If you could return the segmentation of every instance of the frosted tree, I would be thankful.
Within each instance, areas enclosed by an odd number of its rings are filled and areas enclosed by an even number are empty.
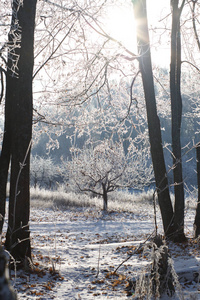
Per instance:
[[[147,156],[137,149],[133,152],[133,147],[130,152],[126,155],[122,143],[118,142],[111,142],[111,140],[104,140],[96,146],[85,147],[82,149],[71,149],[72,153],[72,161],[68,163],[69,173],[69,178],[71,178],[82,192],[89,192],[103,197],[103,210],[107,210],[108,202],[108,194],[118,188],[132,187],[139,188],[151,183],[152,177],[152,171],[151,164],[148,165]]]

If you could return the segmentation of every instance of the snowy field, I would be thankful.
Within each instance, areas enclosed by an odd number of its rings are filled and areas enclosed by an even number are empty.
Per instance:
[[[90,198],[85,195],[66,194],[62,191],[53,193],[37,190],[32,193],[31,210],[31,219],[30,223],[33,253],[33,265],[31,274],[18,271],[15,275],[12,271],[12,283],[17,291],[19,299],[96,299],[136,299],[134,291],[131,287],[131,282],[138,277],[143,269],[147,270],[150,262],[148,254],[143,255],[142,250],[147,243],[149,238],[154,234],[154,218],[152,200],[152,191],[147,194],[133,195],[121,193],[111,195],[108,204],[109,209],[107,214],[102,212],[102,199]],[[175,299],[200,299],[200,289],[197,272],[199,271],[200,247],[199,242],[189,239],[189,243],[182,245],[169,245],[175,269],[179,276],[181,285],[177,285]],[[188,237],[193,237],[194,203],[191,199],[186,210],[186,232]],[[162,235],[162,227],[158,213],[158,230]]]

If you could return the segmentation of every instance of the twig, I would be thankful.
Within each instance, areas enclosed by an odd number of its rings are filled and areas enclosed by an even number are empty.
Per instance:
[[[17,197],[18,193],[17,189],[18,190],[19,179],[23,168],[24,168],[27,157],[31,147],[32,141],[30,141],[25,155],[24,159],[22,163],[20,163],[20,167],[17,178],[16,182],[15,191],[14,205],[13,214],[13,225],[11,233],[11,237],[12,236],[15,226],[16,209]]]
[[[101,243],[99,246],[99,254],[98,259],[97,272],[96,277],[97,279],[99,274],[100,268],[100,257]]]
[[[155,232],[157,237],[157,228],[158,230],[157,222],[156,207],[156,197],[155,197],[157,193],[157,189],[156,189],[153,194],[153,198],[154,212],[154,218]]]
[[[10,252],[5,249],[4,250],[9,256],[12,260],[14,265],[14,269],[15,277],[13,286],[15,286],[17,277],[17,267],[15,258],[12,256]]]
[[[145,244],[151,237],[155,235],[155,231],[153,231],[142,244],[141,242],[140,244],[134,252],[129,255],[126,259],[122,261],[114,271],[113,273],[116,273],[119,268],[126,262],[135,254],[140,250],[142,249],[142,248]]]

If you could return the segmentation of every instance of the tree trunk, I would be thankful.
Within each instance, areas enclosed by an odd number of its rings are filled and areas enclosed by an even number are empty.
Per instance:
[[[178,0],[173,0],[175,1],[171,1],[172,5],[172,19],[171,42],[171,53],[170,76],[170,86],[171,102],[172,140],[173,161],[174,167],[173,169],[174,181],[175,205],[174,210],[174,221],[177,231],[175,239],[180,241],[185,239],[184,230],[184,187],[182,173],[182,166],[181,143],[180,135],[181,131],[182,107],[181,89],[180,91],[181,81],[181,51],[180,28],[180,19],[181,9],[178,8]]]
[[[108,197],[106,187],[103,183],[102,185],[103,191],[103,211],[107,211],[107,207]]]
[[[0,157],[0,216],[1,214],[0,223],[0,233],[2,233],[2,230],[4,222],[5,214],[6,194],[6,189],[8,177],[8,173],[10,160],[10,132],[9,127],[7,124],[7,122],[5,122],[4,129],[4,133],[2,149]],[[5,113],[5,119],[8,119],[6,118],[7,112],[5,112]]]
[[[30,166],[30,145],[32,134],[32,77],[34,58],[33,53],[34,31],[36,4],[36,0],[24,0],[22,5],[19,1],[13,1],[12,10],[12,14],[11,29],[9,35],[9,49],[7,71],[6,82],[5,125],[3,145],[7,151],[7,155],[4,154],[4,149],[2,149],[0,161],[0,165],[5,165],[5,170],[8,169],[10,159],[11,161],[11,177],[10,182],[9,211],[8,226],[5,245],[17,261],[23,262],[26,257],[31,258],[29,223],[30,197],[29,188]],[[0,189],[4,190],[5,196],[5,183],[7,180],[7,176],[2,177],[0,172]],[[3,214],[5,207],[3,199],[6,197],[1,197],[1,210]],[[7,134],[8,129],[9,138]]]
[[[197,176],[198,194],[198,200],[196,209],[195,222],[194,220],[195,237],[197,238],[200,234],[200,142],[198,142],[196,147],[196,151],[197,169]],[[197,0],[192,2],[192,20],[194,33],[197,44],[197,45],[200,52],[200,41],[195,21],[195,9],[197,2]]]
[[[168,183],[164,158],[160,125],[160,121],[157,112],[155,94],[152,69],[150,49],[148,26],[147,19],[146,4],[146,0],[132,0],[134,8],[135,18],[137,25],[137,35],[138,51],[140,56],[139,60],[139,64],[142,76],[143,85],[145,97],[147,115],[151,152],[152,160],[156,184],[158,195],[158,199],[161,212],[164,230],[166,236],[170,237],[174,231],[173,224],[173,209],[170,197]]]
[[[196,239],[200,234],[200,143],[198,143],[196,149],[197,168],[197,176],[198,192],[198,201],[196,211],[195,219],[194,223],[195,235]]]

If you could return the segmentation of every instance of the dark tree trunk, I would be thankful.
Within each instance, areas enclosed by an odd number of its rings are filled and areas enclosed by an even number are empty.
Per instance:
[[[102,185],[103,191],[103,210],[106,211],[107,211],[107,208],[108,196],[107,192],[106,187],[103,183]]]
[[[198,193],[198,200],[196,210],[196,214],[194,224],[195,233],[195,237],[198,237],[200,234],[200,141],[197,145],[196,150],[197,169],[197,175]],[[200,51],[200,41],[199,36],[198,34],[195,19],[196,21],[195,14],[195,9],[197,2],[197,0],[192,2],[192,17],[193,29],[195,37],[199,51]]]
[[[195,235],[196,239],[200,234],[200,143],[198,143],[196,149],[197,168],[197,176],[198,192],[198,201],[196,211],[195,219],[194,223]]]
[[[17,261],[23,262],[26,256],[31,258],[29,223],[30,198],[29,189],[30,165],[30,146],[32,134],[32,77],[34,58],[33,53],[34,31],[36,4],[37,0],[24,0],[22,5],[17,1],[13,1],[12,10],[12,14],[11,29],[9,35],[9,47],[6,83],[5,123],[3,146],[0,159],[0,190],[2,193],[0,197],[1,204],[0,209],[3,216],[5,212],[5,190],[7,179],[8,168],[11,160],[11,175],[10,184],[9,207],[9,215],[5,246]]]
[[[157,189],[158,193],[158,199],[161,212],[164,230],[165,234],[169,237],[174,231],[173,224],[173,209],[169,193],[168,181],[167,177],[165,164],[162,143],[161,131],[160,126],[160,121],[157,112],[155,94],[153,77],[151,59],[149,37],[147,18],[146,5],[146,0],[132,0],[134,7],[135,18],[137,25],[137,33],[138,51],[140,56],[139,60],[139,64],[142,76],[143,85],[145,97],[148,124],[150,143],[152,160],[156,184]]]
[[[180,241],[185,239],[184,230],[184,187],[182,173],[182,166],[181,143],[180,135],[181,131],[182,107],[181,88],[180,90],[181,82],[181,50],[180,27],[180,18],[181,10],[178,6],[178,0],[171,1],[172,7],[172,19],[171,42],[171,53],[170,76],[170,90],[171,98],[172,132],[172,140],[173,162],[174,166],[173,170],[174,180],[175,204],[174,211],[174,221],[177,231],[175,239]]]
[[[4,222],[5,213],[6,193],[6,188],[7,184],[8,174],[10,159],[10,136],[11,138],[9,127],[6,121],[5,124],[4,129],[4,133],[2,149],[0,157],[0,212],[1,216],[0,221],[0,233],[2,233],[2,230]],[[5,117],[7,114],[7,112],[5,112]]]

